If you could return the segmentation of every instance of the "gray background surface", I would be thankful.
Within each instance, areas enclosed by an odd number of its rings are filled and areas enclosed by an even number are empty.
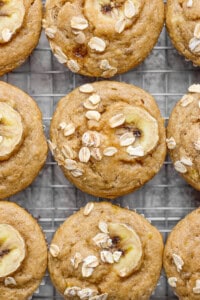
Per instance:
[[[188,86],[195,82],[200,82],[200,68],[193,67],[192,62],[187,62],[177,52],[171,44],[164,28],[157,44],[147,59],[137,68],[120,76],[116,76],[112,79],[136,85],[153,94],[167,123],[168,117],[174,105],[187,90]],[[168,157],[159,174],[142,188],[135,193],[116,199],[113,203],[136,210],[146,216],[162,233],[165,240],[168,234],[177,222],[189,212],[199,206],[200,194],[184,182],[174,170]],[[87,82],[92,82],[96,80],[74,74],[57,62],[51,52],[43,32],[39,45],[25,64],[13,72],[2,77],[1,79],[17,86],[29,94],[37,101],[42,112],[46,135],[48,138],[49,123],[58,100],[77,86]],[[10,200],[16,202],[24,207],[38,219],[47,237],[48,244],[50,242],[53,234],[60,224],[71,214],[89,201],[99,201],[103,200],[85,194],[78,190],[67,181],[49,153],[45,167],[32,185],[22,192],[10,198]],[[33,299],[50,299],[62,299],[54,289],[47,274],[43,280],[39,290],[34,294]],[[156,290],[150,299],[176,299],[171,290],[167,285],[165,276],[163,272]]]

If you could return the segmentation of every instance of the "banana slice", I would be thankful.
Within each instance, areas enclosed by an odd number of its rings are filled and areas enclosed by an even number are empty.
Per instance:
[[[13,152],[17,150],[21,144],[21,143],[23,136],[23,129],[22,120],[20,114],[9,105],[8,104],[4,102],[0,102],[0,161],[6,160],[7,159],[11,156]]]
[[[155,148],[158,143],[159,139],[159,133],[157,120],[150,115],[145,109],[138,107],[134,106],[136,107],[129,107],[123,111],[126,119],[126,123],[132,125],[133,127],[133,131],[138,131],[137,135],[138,137],[133,145],[134,147],[141,146],[144,151],[144,155],[145,155],[150,152]]]
[[[25,244],[23,239],[19,232],[13,227],[11,225],[5,224],[0,224],[0,278],[5,277],[11,274],[17,270],[20,266],[25,257]]]
[[[132,18],[137,14],[141,6],[140,1],[136,0],[117,1],[109,0],[85,0],[84,13],[87,18],[94,27],[95,25],[96,34],[107,33],[105,34],[111,33],[109,34],[116,32],[120,33],[127,27],[132,24]],[[119,31],[116,30],[119,21],[123,23],[123,30]]]
[[[117,247],[118,251],[122,251],[123,254],[120,259],[118,263],[114,264],[114,268],[120,277],[126,277],[130,275],[135,271],[138,270],[141,264],[142,256],[142,247],[141,242],[139,237],[134,230],[130,227],[124,224],[118,223],[110,223],[109,222],[108,227],[109,234],[115,246]]]
[[[6,43],[11,40],[12,37],[18,29],[22,26],[25,14],[25,9],[24,5],[23,0],[1,0],[0,3],[0,43]]]

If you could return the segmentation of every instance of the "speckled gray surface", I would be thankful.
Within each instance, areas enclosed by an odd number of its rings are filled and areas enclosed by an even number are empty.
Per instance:
[[[115,77],[114,79],[140,86],[155,96],[163,116],[167,119],[174,105],[186,91],[188,86],[194,82],[200,82],[200,68],[193,67],[191,63],[184,60],[171,45],[164,28],[158,43],[144,63],[137,68],[125,74]],[[194,208],[199,206],[200,194],[184,182],[173,169],[171,162],[167,160],[158,175],[141,189],[134,193],[112,201],[123,206],[128,206],[132,209],[137,209],[138,213],[143,213],[163,234],[165,240],[168,233],[177,222],[181,218]],[[61,171],[49,154],[46,165],[38,177],[31,186],[24,191],[10,198],[10,200],[18,203],[30,211],[38,220],[45,232],[49,243],[52,236],[57,227],[71,214],[89,201],[99,201],[100,199],[87,195],[76,189],[66,180]],[[1,79],[17,86],[31,95],[38,103],[43,113],[43,119],[47,136],[51,116],[59,99],[75,87],[95,79],[75,75],[58,63],[52,55],[46,39],[42,33],[39,45],[27,62],[18,69],[11,73],[2,77]],[[62,299],[53,288],[47,274],[38,291],[34,294],[33,299],[43,300]],[[176,299],[171,290],[167,285],[163,274],[156,290],[151,299]]]

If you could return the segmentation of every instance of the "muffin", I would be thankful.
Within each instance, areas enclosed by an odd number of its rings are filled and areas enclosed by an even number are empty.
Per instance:
[[[0,76],[14,69],[23,63],[31,53],[36,46],[39,40],[41,30],[42,12],[42,4],[41,0],[2,0],[0,3],[0,66]]]
[[[52,51],[60,63],[65,65],[73,72],[78,73],[83,75],[108,78],[120,73],[122,73],[136,66],[145,59],[156,43],[162,29],[164,21],[164,7],[163,0],[119,0],[90,0],[82,1],[78,0],[74,1],[46,0],[46,10],[43,25],[46,34],[49,40]]]
[[[195,84],[190,86],[188,90],[188,94],[184,95],[182,99],[177,103],[173,110],[169,119],[169,123],[167,129],[167,145],[169,150],[170,156],[173,162],[175,168],[184,179],[197,190],[200,190],[200,128],[199,124],[200,102],[200,84]]]
[[[188,59],[192,61],[195,65],[200,66],[200,4],[199,0],[168,0],[166,6],[166,21],[167,29],[173,44],[180,54],[184,55]]]
[[[163,261],[165,270],[168,278],[168,282],[173,288],[180,300],[195,300],[199,299],[200,295],[200,277],[199,270],[200,248],[200,234],[199,230],[200,226],[200,209],[197,209],[188,215],[175,226],[168,238],[165,248],[164,253],[164,257]]]
[[[142,216],[132,211],[118,207],[106,202],[96,203],[90,202],[84,208],[67,219],[56,232],[51,243],[48,256],[48,266],[51,278],[54,285],[65,299],[106,300],[106,299],[119,300],[129,299],[134,300],[144,300],[149,298],[156,285],[159,278],[162,265],[163,242],[159,231],[154,227]]]
[[[165,130],[162,117],[155,101],[152,96],[143,90],[137,87],[123,83],[117,82],[104,81],[91,84],[86,84],[76,89],[59,101],[51,123],[50,134],[51,138],[50,147],[56,160],[61,167],[66,177],[81,190],[98,197],[113,198],[129,193],[140,187],[154,176],[159,170],[164,162],[166,151]]]
[[[37,222],[29,213],[19,206],[14,203],[4,201],[0,201],[0,296],[1,300],[27,300],[38,287],[44,275],[47,265],[47,248],[43,232]]]
[[[4,199],[20,191],[30,185],[38,174],[45,162],[47,154],[47,145],[43,130],[41,113],[37,105],[34,100],[22,91],[15,87],[4,82],[0,82],[0,199]]]

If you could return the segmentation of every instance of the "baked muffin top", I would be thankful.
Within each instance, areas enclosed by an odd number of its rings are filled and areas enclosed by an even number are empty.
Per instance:
[[[0,3],[0,70],[0,75],[9,72],[15,68],[22,64],[36,46],[40,37],[42,16],[42,0],[1,0]]]
[[[177,295],[179,299],[184,300],[188,299],[193,300],[199,299],[200,291],[200,277],[199,270],[200,248],[200,236],[199,232],[200,222],[200,209],[197,209],[188,215],[182,220],[178,223],[172,231],[167,241],[164,252],[164,267],[168,277],[168,283],[174,288]]]
[[[39,285],[45,272],[47,265],[47,248],[44,236],[41,229],[34,218],[29,213],[19,206],[14,203],[4,201],[0,201],[0,294],[1,300],[6,300],[10,299],[17,300],[25,300],[32,295]]]
[[[49,261],[48,265],[51,278],[58,291],[63,295],[65,299],[83,299],[98,300],[115,299],[122,300],[126,299],[139,300],[144,300],[149,298],[159,278],[162,265],[162,258],[163,244],[161,236],[157,229],[150,224],[144,217],[130,210],[121,208],[105,202],[99,203],[89,203],[82,209],[67,219],[60,227],[55,234],[50,246]]]
[[[59,101],[58,105],[52,119],[50,133],[51,137],[51,141],[50,145],[56,160],[69,180],[73,182],[77,187],[86,192],[100,197],[113,198],[130,192],[142,186],[145,182],[149,180],[158,172],[164,161],[166,151],[165,130],[162,117],[155,101],[152,96],[141,89],[137,87],[123,83],[103,81],[84,85],[76,89]]]
[[[166,23],[168,31],[174,45],[180,53],[190,60],[196,65],[200,66],[200,0],[168,0],[166,6]]]
[[[177,103],[173,110],[169,119],[169,123],[167,129],[167,143],[172,161],[173,161],[175,169],[183,176],[185,180],[195,188],[200,190],[200,154],[199,156],[200,148],[200,125],[199,121],[200,113],[200,84],[195,84],[190,86],[188,90],[188,94],[184,95],[182,99]]]
[[[46,5],[45,18],[43,24],[53,52],[58,61],[67,66],[71,71],[89,76],[100,76],[106,78],[111,77],[118,73],[122,73],[134,67],[143,61],[156,43],[164,23],[164,5],[162,0],[119,0],[115,1],[111,0],[88,0],[84,1],[78,0],[69,1],[53,0],[47,0]]]
[[[43,130],[41,113],[35,101],[29,96],[19,89],[9,84],[0,81],[0,199],[3,199],[12,195],[20,191],[29,185],[37,175],[45,162],[47,154],[47,145]]]

